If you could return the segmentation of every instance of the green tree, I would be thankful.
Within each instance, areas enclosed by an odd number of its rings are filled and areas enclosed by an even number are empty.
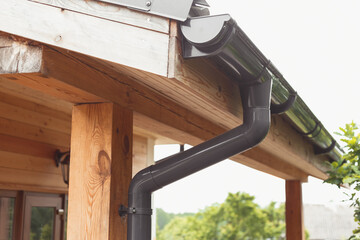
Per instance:
[[[158,240],[236,240],[240,239],[245,240],[250,240],[281,239],[284,234],[285,227],[284,214],[284,205],[277,208],[275,203],[271,203],[270,205],[263,209],[254,202],[254,197],[246,193],[230,193],[224,203],[209,207],[193,216],[181,217],[177,217],[171,220],[158,235]]]
[[[182,217],[191,216],[195,214],[193,213],[184,213],[178,214],[168,213],[163,210],[164,209],[159,208],[157,209],[156,210],[156,214],[157,228],[160,230],[162,230],[165,226],[167,224],[173,219],[177,217]]]
[[[330,166],[330,170],[328,171],[329,177],[325,182],[337,185],[339,188],[344,185],[349,185],[352,190],[348,200],[351,202],[351,206],[355,207],[354,216],[355,221],[359,224],[357,228],[353,231],[354,235],[353,235],[348,239],[355,240],[360,240],[360,201],[358,195],[357,195],[360,190],[360,138],[359,129],[357,125],[353,122],[350,124],[346,124],[345,128],[340,128],[341,132],[336,134],[343,136],[341,140],[346,144],[345,149],[346,152],[340,160],[332,162],[329,166]]]

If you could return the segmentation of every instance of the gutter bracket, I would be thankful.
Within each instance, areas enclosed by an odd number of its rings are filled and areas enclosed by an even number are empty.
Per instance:
[[[313,135],[314,133],[318,128],[320,125],[320,129],[318,133],[321,132],[321,128],[322,128],[319,121],[316,121],[315,123],[315,127],[311,130],[308,132],[304,133],[297,130],[296,131],[300,134],[304,136],[310,137],[312,138],[317,136],[319,134],[316,134],[316,136]],[[313,136],[310,136],[311,135]]]
[[[330,146],[326,148],[323,149],[319,147],[315,146],[314,147],[314,151],[315,155],[319,155],[326,154],[330,152],[334,149],[336,145],[336,141],[333,139],[332,138],[332,142]]]
[[[271,114],[280,114],[284,113],[290,109],[292,107],[296,100],[298,95],[297,92],[290,92],[290,93],[287,100],[285,102],[278,104],[271,103]]]

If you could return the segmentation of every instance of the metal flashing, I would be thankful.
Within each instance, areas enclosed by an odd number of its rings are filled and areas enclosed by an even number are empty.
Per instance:
[[[169,18],[181,21],[185,21],[187,18],[191,9],[194,4],[204,6],[208,5],[205,0],[189,0],[99,0],[97,1],[110,3],[130,8],[132,9],[150,13],[151,14]]]

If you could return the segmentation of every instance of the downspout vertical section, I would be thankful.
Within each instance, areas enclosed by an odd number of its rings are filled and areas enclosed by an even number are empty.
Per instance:
[[[272,85],[271,77],[263,82],[255,81],[251,84],[241,86],[241,92],[243,111],[243,125],[196,146],[188,150],[166,158],[147,168],[139,172],[132,181],[129,190],[128,230],[128,240],[150,240],[151,236],[151,193],[167,185],[219,162],[232,156],[245,151],[255,146],[263,140],[269,131],[270,125],[270,100]]]

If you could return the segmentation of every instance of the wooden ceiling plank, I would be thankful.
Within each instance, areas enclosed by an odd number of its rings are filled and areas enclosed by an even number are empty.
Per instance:
[[[33,126],[28,124],[2,118],[0,116],[0,134],[2,134],[20,138],[24,138],[30,140],[36,141],[38,142],[51,144],[56,146],[69,147],[70,143],[70,135],[47,129],[41,128],[42,127]]]
[[[71,121],[60,120],[50,115],[46,115],[33,111],[28,110],[18,107],[6,103],[0,102],[0,117],[7,119],[12,120],[23,123],[26,123],[30,125],[37,126],[43,128],[52,130],[67,134],[70,134],[71,128]]]
[[[64,112],[53,109],[42,104],[20,98],[13,95],[11,95],[11,91],[10,91],[6,93],[0,91],[0,96],[1,102],[19,108],[44,115],[51,116],[59,120],[60,120],[71,123],[71,114],[68,114]]]

